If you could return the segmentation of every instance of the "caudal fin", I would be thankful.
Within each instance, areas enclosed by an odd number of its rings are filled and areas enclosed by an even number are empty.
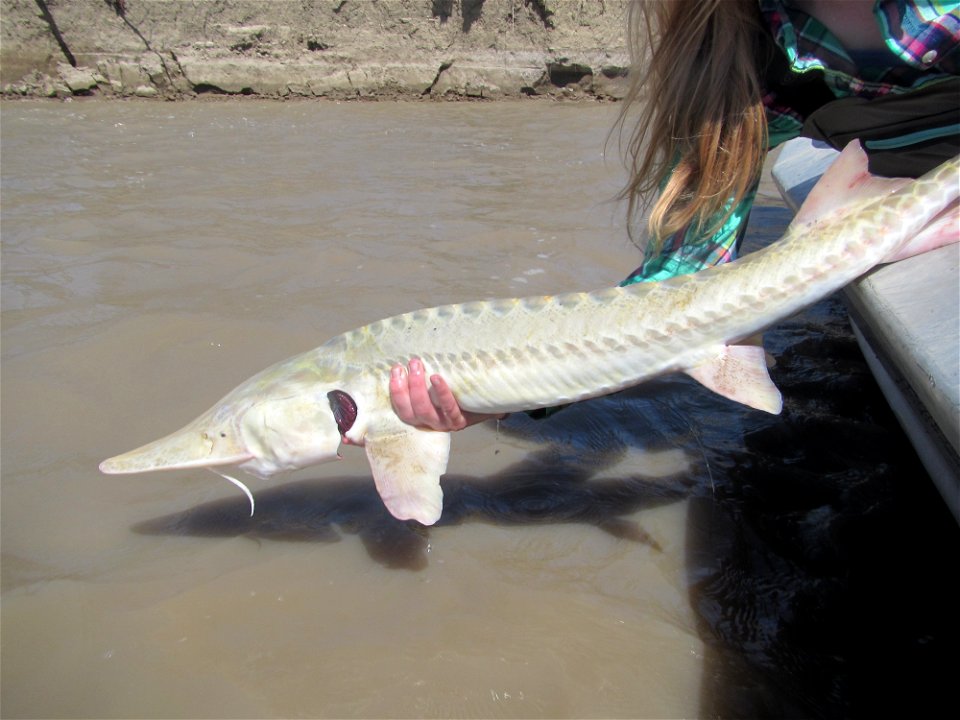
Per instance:
[[[811,224],[832,216],[839,216],[857,209],[862,204],[893,193],[912,181],[908,178],[887,178],[869,174],[867,156],[858,141],[851,141],[844,149],[810,191],[794,219],[794,223]]]

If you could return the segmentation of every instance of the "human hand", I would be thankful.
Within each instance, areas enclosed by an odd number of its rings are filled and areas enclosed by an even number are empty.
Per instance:
[[[455,397],[443,378],[435,374],[430,377],[430,386],[428,390],[423,363],[417,358],[411,358],[406,369],[401,363],[391,368],[390,387],[391,402],[398,417],[407,424],[439,431],[455,431],[491,419],[505,417],[502,415],[493,415],[469,412],[461,409]]]

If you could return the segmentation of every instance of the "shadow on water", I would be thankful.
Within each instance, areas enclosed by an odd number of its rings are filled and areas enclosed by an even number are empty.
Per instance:
[[[635,522],[624,517],[641,510],[686,498],[692,485],[685,473],[670,477],[616,476],[617,465],[628,449],[629,435],[611,428],[610,415],[622,416],[630,406],[643,408],[649,400],[638,389],[579,405],[541,423],[520,415],[502,423],[499,432],[539,443],[540,447],[520,461],[496,474],[482,477],[452,474],[443,476],[444,508],[438,527],[474,522],[510,525],[549,523],[580,523],[592,525],[619,538],[641,542],[659,551],[659,545]],[[274,541],[337,542],[345,534],[360,536],[372,560],[394,569],[417,570],[426,567],[430,529],[413,522],[396,521],[386,510],[368,475],[297,481],[257,493],[257,513],[249,518],[246,498],[231,498],[205,503],[188,510],[138,523],[133,529],[140,534],[210,537],[241,536]]]
[[[956,664],[953,654],[960,636],[953,589],[960,577],[956,560],[960,530],[922,467],[866,367],[839,300],[827,300],[769,335],[779,365],[773,375],[786,400],[785,413],[776,422],[758,415],[710,497],[693,498],[688,517],[688,567],[691,573],[691,597],[709,653],[701,701],[704,717],[869,717],[890,714],[931,714],[951,697]]]

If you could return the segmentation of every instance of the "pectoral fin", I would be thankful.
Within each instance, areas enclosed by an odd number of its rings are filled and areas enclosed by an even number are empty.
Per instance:
[[[442,511],[443,495],[439,480],[446,469],[449,456],[450,438],[448,433],[423,430],[405,425],[387,432],[366,434],[365,449],[378,491],[386,507],[394,517],[402,520],[413,519],[425,525],[432,525],[439,519]]]
[[[731,345],[720,348],[714,357],[698,366],[687,371],[688,374],[709,389],[727,398],[754,408],[778,415],[782,408],[782,396],[768,375],[765,350],[759,345]]]

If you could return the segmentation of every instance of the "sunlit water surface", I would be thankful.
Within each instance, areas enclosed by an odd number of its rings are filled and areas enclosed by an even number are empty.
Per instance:
[[[850,335],[841,302],[829,300],[767,334],[787,408],[779,418],[739,408],[678,377],[573,407],[541,422],[522,416],[455,436],[442,522],[428,530],[393,520],[381,507],[361,451],[345,449],[346,460],[275,481],[251,481],[258,512],[227,482],[201,471],[110,478],[97,473],[98,461],[178,428],[250,374],[365,322],[415,308],[485,297],[548,293],[613,285],[638,263],[614,196],[623,178],[614,138],[603,152],[616,107],[544,103],[438,104],[22,102],[2,108],[2,708],[4,717],[837,717],[938,707],[956,668],[956,603],[958,533],[877,392]],[[789,217],[767,184],[753,218],[752,246],[779,236]]]

